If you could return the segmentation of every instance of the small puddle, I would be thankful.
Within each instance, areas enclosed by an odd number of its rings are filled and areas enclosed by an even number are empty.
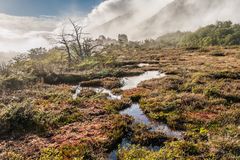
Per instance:
[[[124,86],[120,89],[125,90],[132,89],[137,87],[139,83],[141,83],[143,81],[150,80],[156,78],[161,78],[165,76],[166,76],[166,74],[162,74],[158,71],[149,71],[145,72],[145,73],[138,76],[128,77],[123,78],[122,81],[122,82]]]
[[[132,143],[131,142],[129,138],[123,138],[121,142],[118,147],[121,148],[126,148],[130,147]],[[117,160],[118,159],[117,156],[118,149],[115,149],[112,151],[111,152],[108,156],[108,160]]]
[[[137,103],[133,103],[130,107],[126,109],[119,112],[122,115],[126,115],[130,116],[134,118],[134,123],[138,123],[143,124],[149,127],[150,129],[150,131],[156,132],[160,132],[164,134],[169,137],[177,138],[178,139],[182,139],[183,137],[181,136],[183,136],[182,132],[178,131],[174,131],[171,129],[165,124],[164,124],[157,122],[151,121],[144,113],[140,107],[141,106]],[[123,138],[120,144],[119,145],[120,148],[127,148],[131,146],[131,140],[128,138]],[[117,149],[111,151],[108,157],[109,160],[117,160]],[[161,147],[159,146],[155,146],[151,145],[147,147],[147,148],[153,151],[157,151],[161,149]]]
[[[88,87],[88,89],[92,89],[93,90],[97,93],[101,93],[109,95],[108,96],[107,98],[111,100],[121,100],[122,96],[120,95],[114,95],[111,90],[106,89],[104,88],[100,88]],[[82,89],[83,89],[80,85],[76,87],[76,90],[72,97],[75,101],[80,94]]]
[[[75,90],[76,90],[72,97],[74,101],[75,100],[76,100],[80,93],[81,93],[81,89],[82,89],[80,85],[78,86],[76,86]]]
[[[114,95],[111,90],[110,90],[103,88],[91,88],[89,89],[93,89],[95,92],[100,93],[108,94],[108,99],[115,100],[121,100],[122,98],[122,96],[120,95]]]
[[[134,123],[140,123],[145,125],[151,128],[150,131],[158,131],[164,133],[166,136],[175,138],[180,139],[182,139],[182,132],[178,131],[175,131],[171,129],[165,124],[164,124],[150,120],[144,113],[140,107],[141,106],[137,103],[135,103],[131,105],[131,107],[124,110],[119,113],[122,115],[128,115],[133,117],[134,119]]]
[[[150,66],[150,64],[148,63],[141,63],[137,65],[137,66],[141,68],[144,67]]]
[[[134,119],[134,123],[141,123],[145,125],[150,125],[151,123],[150,121],[144,113],[140,108],[139,104],[137,103],[133,103],[130,108],[124,109],[126,110],[120,111],[121,116],[122,115],[128,115],[133,117]]]

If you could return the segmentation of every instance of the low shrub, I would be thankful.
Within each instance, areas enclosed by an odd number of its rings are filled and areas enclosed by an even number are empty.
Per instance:
[[[214,72],[209,74],[209,77],[213,79],[237,79],[235,80],[240,79],[240,72],[225,71],[220,71],[218,72]]]
[[[225,53],[220,51],[213,51],[213,52],[209,54],[212,56],[220,57],[225,56]]]
[[[132,126],[133,134],[132,132],[132,137],[131,139],[134,144],[139,144],[143,146],[151,146],[149,145],[156,146],[162,146],[164,142],[168,140],[168,137],[165,135],[159,132],[153,132],[148,130],[150,129],[145,126],[140,124],[139,124]]]
[[[45,130],[45,126],[44,121],[42,118],[41,113],[35,110],[34,109],[30,104],[17,104],[19,105],[12,106],[5,108],[1,109],[0,120],[0,126],[1,130],[0,131],[0,135],[20,134],[28,132],[42,132]]]

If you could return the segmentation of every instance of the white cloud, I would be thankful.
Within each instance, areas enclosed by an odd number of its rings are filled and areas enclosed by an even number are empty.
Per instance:
[[[99,32],[104,32],[101,34],[104,34],[111,37],[116,37],[118,33],[126,33],[131,36],[133,34],[129,33],[138,28],[135,27],[141,22],[149,18],[155,14],[168,4],[174,0],[108,0],[103,2],[98,6],[94,9],[92,11],[88,16],[86,20],[91,32],[96,35],[101,33]],[[106,23],[116,19],[120,19],[115,24],[111,24],[110,28]],[[99,31],[99,26],[101,26],[102,25],[106,25],[105,29],[100,29]]]
[[[49,41],[49,36],[53,35],[58,27],[60,22],[57,18],[53,17],[21,17],[8,15],[4,14],[0,14],[0,25],[1,23],[0,30],[0,60],[4,58],[4,59],[8,59],[8,58],[16,55],[16,52],[25,52],[32,48],[41,47],[49,47],[52,45]]]
[[[219,20],[230,20],[234,22],[240,22],[240,16],[238,13],[240,2],[239,0],[108,0],[103,2],[92,11],[88,16],[87,20],[89,24],[90,30],[96,35],[100,34],[104,34],[111,37],[116,37],[119,33],[123,33],[128,34],[131,39],[143,39],[151,37],[156,37],[162,34],[169,32],[173,32],[179,30],[194,30],[199,27],[209,24],[214,23]]]

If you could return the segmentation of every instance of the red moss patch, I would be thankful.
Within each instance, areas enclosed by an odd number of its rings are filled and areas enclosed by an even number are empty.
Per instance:
[[[184,115],[191,119],[196,120],[198,120],[204,122],[210,122],[214,120],[218,117],[218,115],[214,113],[204,112],[188,112]]]
[[[0,151],[13,151],[25,157],[30,157],[34,159],[39,156],[39,154],[40,150],[46,147],[49,147],[51,143],[51,141],[50,140],[46,138],[42,138],[35,135],[27,135],[17,140],[1,140],[0,143]]]
[[[143,88],[135,88],[133,89],[127,90],[123,92],[123,97],[128,98],[132,97],[133,96],[138,96],[136,95],[142,96],[142,97],[147,95],[150,94],[151,90]]]

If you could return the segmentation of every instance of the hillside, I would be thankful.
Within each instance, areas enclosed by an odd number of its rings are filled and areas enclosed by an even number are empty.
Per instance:
[[[131,16],[126,13],[120,15],[113,19],[103,24],[99,24],[96,28],[96,34],[98,29],[108,36],[114,37],[118,34],[116,28],[118,28],[118,32],[129,34],[130,38],[136,40],[136,39],[155,38],[159,36],[170,32],[183,31],[193,31],[202,26],[214,23],[217,21],[224,21],[231,20],[236,23],[239,22],[240,16],[236,14],[238,10],[236,6],[240,5],[239,1],[232,0],[226,1],[228,0],[200,0],[202,1],[194,0],[193,1],[187,0],[174,0],[153,14],[149,17],[143,16],[138,16],[142,12],[144,12],[144,8],[139,11],[128,11],[132,13]]]
[[[221,45],[222,46],[235,45],[239,45],[240,43],[240,25],[238,24],[234,24],[230,21],[222,22],[219,21],[214,24],[199,28],[199,29],[194,32],[180,32],[180,31],[172,33],[169,33],[162,36],[158,37],[154,43],[157,45],[164,47],[168,46],[169,47],[174,47],[178,46],[183,47],[198,47],[213,46],[217,46]]]

